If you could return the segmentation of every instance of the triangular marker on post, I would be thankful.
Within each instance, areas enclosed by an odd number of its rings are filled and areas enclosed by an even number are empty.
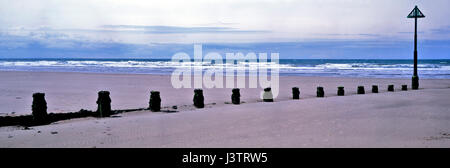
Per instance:
[[[425,16],[418,8],[416,5],[415,7],[407,17],[408,18],[424,18]]]

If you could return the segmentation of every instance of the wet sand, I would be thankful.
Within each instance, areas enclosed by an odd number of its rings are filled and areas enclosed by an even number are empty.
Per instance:
[[[50,125],[33,127],[26,130],[22,127],[0,127],[0,147],[450,147],[450,107],[448,96],[450,92],[450,80],[421,79],[421,90],[400,91],[400,84],[410,84],[410,79],[379,79],[316,77],[280,77],[280,96],[276,98],[274,103],[259,102],[259,93],[261,89],[241,89],[241,100],[246,102],[240,105],[230,105],[231,89],[204,89],[206,108],[196,109],[192,107],[193,89],[173,89],[170,80],[170,76],[150,75],[66,73],[50,72],[0,72],[0,115],[19,115],[31,113],[31,96],[33,92],[45,92],[48,105],[48,112],[68,112],[83,109],[95,110],[98,90],[110,90],[113,109],[143,108],[148,106],[149,94],[150,90],[161,90],[162,106],[169,108],[175,105],[180,107],[176,113],[155,113],[144,111],[124,113],[112,118],[85,118],[62,121]],[[291,87],[300,87],[300,100],[291,100]],[[317,85],[325,87],[325,98],[314,98]],[[341,97],[336,95],[337,86],[345,86],[346,96]],[[356,95],[357,85],[365,85],[366,95]],[[380,93],[374,94],[370,92],[372,83],[379,85]],[[387,92],[387,84],[394,84],[396,92]]]

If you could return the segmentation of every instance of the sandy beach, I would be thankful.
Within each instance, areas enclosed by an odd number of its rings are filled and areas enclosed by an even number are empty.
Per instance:
[[[262,88],[252,89],[241,89],[241,105],[230,105],[231,89],[204,89],[206,109],[195,109],[192,105],[193,89],[173,89],[168,75],[108,74],[61,72],[5,72],[0,72],[0,116],[10,116],[31,114],[32,92],[45,92],[49,113],[75,112],[81,109],[96,110],[97,91],[106,90],[111,91],[112,109],[148,108],[150,90],[157,90],[161,92],[162,106],[166,108],[177,106],[177,112],[171,113],[140,111],[124,113],[108,118],[84,118],[62,121],[49,125],[32,127],[28,129],[16,126],[0,127],[0,147],[217,147],[450,147],[450,105],[447,100],[450,93],[450,79],[421,79],[420,90],[400,91],[400,86],[406,83],[410,90],[410,79],[393,79],[280,76],[280,93],[273,103],[260,102],[259,95]],[[292,100],[291,87],[300,87],[300,100]],[[323,86],[325,90],[325,98],[315,98],[316,86]],[[336,96],[337,86],[345,86],[346,96]],[[366,95],[356,95],[356,89],[360,85],[365,86]],[[378,85],[381,93],[375,94],[370,92],[371,85]],[[387,84],[395,84],[395,92],[387,92]]]

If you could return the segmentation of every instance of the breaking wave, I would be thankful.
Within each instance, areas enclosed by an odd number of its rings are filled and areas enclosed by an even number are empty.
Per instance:
[[[229,63],[225,60],[221,62],[173,62],[169,60],[81,60],[12,60],[4,59],[0,61],[0,70],[19,71],[53,71],[86,72],[111,73],[138,73],[161,74],[170,74],[174,69],[181,68],[203,68],[204,70],[221,68],[226,69],[233,69],[251,71],[258,68],[278,69],[281,75],[319,76],[337,76],[360,77],[410,77],[411,75],[413,66],[412,61],[404,60],[282,60],[278,63],[266,62],[245,62]],[[429,78],[450,78],[450,65],[448,60],[429,60],[418,63],[418,70],[422,77]]]

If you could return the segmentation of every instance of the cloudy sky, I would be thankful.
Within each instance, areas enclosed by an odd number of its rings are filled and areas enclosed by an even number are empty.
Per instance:
[[[216,0],[166,0],[162,1],[120,0],[0,0],[0,58],[54,58],[69,57],[92,58],[169,58],[177,51],[192,51],[192,44],[203,44],[206,50],[225,52],[280,52],[280,58],[375,58],[386,59],[390,58],[409,59],[412,53],[412,47],[414,19],[405,18],[416,4],[427,17],[419,20],[419,44],[423,58],[450,58],[450,21],[449,0],[285,0]]]

